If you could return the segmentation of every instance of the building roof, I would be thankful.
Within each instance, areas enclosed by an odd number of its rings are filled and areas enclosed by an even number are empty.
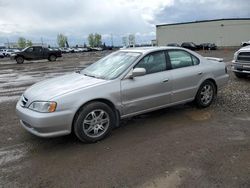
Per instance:
[[[223,21],[234,20],[250,20],[250,18],[225,18],[223,19],[219,19],[203,20],[198,21],[184,22],[177,23],[165,24],[160,24],[156,25],[156,27],[165,26],[179,25],[186,24],[200,23],[207,22]]]

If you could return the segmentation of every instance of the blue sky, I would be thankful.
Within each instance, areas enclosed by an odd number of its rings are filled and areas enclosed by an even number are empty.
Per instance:
[[[121,45],[122,37],[131,34],[135,34],[137,43],[145,43],[155,38],[155,24],[171,23],[212,19],[229,18],[250,18],[250,4],[248,0],[164,0],[41,0],[0,0],[0,44],[7,41],[14,42],[21,36],[36,42],[43,41],[52,45],[56,45],[56,37],[58,33],[63,33],[68,37],[70,45],[81,44],[87,41],[87,37],[89,33],[96,32],[102,34],[103,41],[110,44],[112,34],[115,45]]]

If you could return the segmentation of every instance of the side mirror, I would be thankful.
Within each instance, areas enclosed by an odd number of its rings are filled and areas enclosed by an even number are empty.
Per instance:
[[[131,78],[132,78],[145,75],[146,73],[146,69],[144,68],[135,68],[135,70],[134,68],[130,77]]]

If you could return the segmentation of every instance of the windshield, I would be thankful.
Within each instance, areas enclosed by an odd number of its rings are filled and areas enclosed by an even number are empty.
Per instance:
[[[116,78],[128,68],[141,54],[142,53],[130,52],[124,52],[120,51],[111,54],[103,58],[89,66],[80,72],[82,74],[93,77],[104,79],[114,79]]]
[[[24,51],[29,48],[31,47],[27,47],[21,50]]]

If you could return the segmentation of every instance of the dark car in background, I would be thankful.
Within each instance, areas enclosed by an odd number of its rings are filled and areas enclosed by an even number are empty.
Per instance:
[[[24,62],[24,60],[38,60],[47,59],[50,61],[57,61],[55,60],[59,57],[62,57],[62,53],[60,50],[48,48],[40,46],[31,46],[33,47],[28,47],[19,52],[14,52],[16,53],[11,54],[11,58],[16,60],[17,63],[20,64]]]
[[[168,43],[167,46],[179,47],[181,46],[177,43]]]
[[[217,46],[213,43],[202,43],[201,45],[200,43],[201,49],[206,50],[216,50],[217,48]]]
[[[192,50],[200,50],[201,48],[201,46],[199,45],[194,44],[196,43],[190,42],[183,42],[181,45],[181,47],[186,48]]]

